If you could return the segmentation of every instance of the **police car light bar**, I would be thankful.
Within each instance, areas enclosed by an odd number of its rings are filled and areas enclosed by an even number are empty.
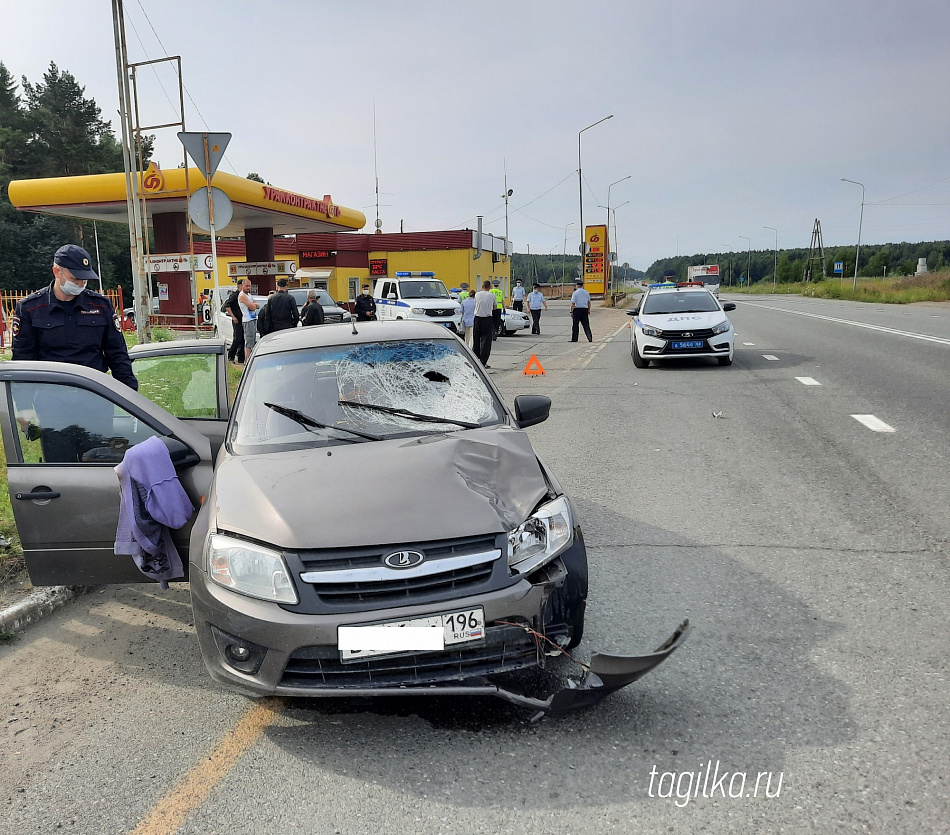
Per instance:
[[[395,277],[434,277],[435,273],[432,271],[395,271]]]

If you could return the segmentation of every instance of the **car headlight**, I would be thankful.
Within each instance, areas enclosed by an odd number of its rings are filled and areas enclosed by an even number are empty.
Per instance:
[[[661,337],[663,332],[659,329],[645,324],[641,326],[642,333],[647,336],[656,337]]]
[[[730,322],[727,320],[715,325],[712,329],[713,335],[727,332],[730,328]]]
[[[342,316],[341,322],[342,321],[347,321],[345,322],[351,321],[352,316],[350,312],[345,311]]]
[[[251,597],[277,602],[294,604],[298,603],[298,598],[285,563],[279,553],[256,544],[219,534],[212,534],[209,538],[207,563],[209,576],[217,584]]]
[[[568,500],[563,496],[544,505],[520,526],[508,534],[508,564],[520,573],[526,573],[551,560],[571,543],[573,536],[573,524]]]
[[[411,313],[417,315],[423,315],[427,312],[425,308],[413,307],[415,308],[411,308]]]

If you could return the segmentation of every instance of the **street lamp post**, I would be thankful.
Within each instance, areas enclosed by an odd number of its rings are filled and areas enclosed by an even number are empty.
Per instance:
[[[751,238],[746,236],[741,236],[737,236],[748,241],[748,256],[747,275],[746,279],[748,284],[751,285]]]
[[[607,211],[607,228],[608,234],[607,236],[609,244],[610,211],[610,191],[612,186],[624,181],[630,179],[632,175],[627,175],[627,176],[608,185],[608,196],[606,209]],[[608,280],[609,287],[604,289],[608,291],[612,288],[613,270],[611,265],[609,256],[611,251],[609,245],[606,252],[607,256],[607,266],[609,281]]]
[[[600,208],[605,208],[608,212],[608,233],[609,229],[610,215],[613,214],[614,236],[613,240],[614,242],[613,252],[619,253],[619,244],[617,238],[618,236],[616,218],[616,211],[631,202],[628,200],[616,207],[612,208],[608,206],[605,206],[598,204]],[[613,270],[611,266],[611,285],[613,285]],[[608,264],[609,262],[609,250],[608,252]]]
[[[585,255],[585,233],[583,219],[583,186],[582,175],[581,152],[581,137],[582,133],[609,119],[614,118],[612,114],[588,126],[578,132],[578,167],[579,189],[579,204],[580,238],[581,243],[579,251],[582,257]]]
[[[559,287],[559,299],[561,296],[561,289],[564,283],[566,268],[566,249],[567,231],[570,225],[573,225],[573,222],[569,222],[565,227],[564,241],[562,255],[562,272],[561,281]]]
[[[769,229],[775,232],[775,251],[774,255],[773,278],[773,290],[776,286],[777,264],[777,229],[773,228],[774,227],[763,226],[763,228]]]
[[[853,290],[856,291],[856,282],[858,271],[858,261],[863,220],[863,208],[865,201],[865,186],[860,182],[841,177],[841,181],[859,185],[862,189],[861,209],[860,213],[858,238],[857,242],[855,264],[855,269],[853,283]]]

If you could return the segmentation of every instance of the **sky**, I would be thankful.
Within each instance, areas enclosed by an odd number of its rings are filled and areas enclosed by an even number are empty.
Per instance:
[[[244,176],[253,171],[275,186],[364,211],[370,233],[378,215],[384,232],[474,228],[481,215],[485,232],[506,234],[506,180],[508,233],[516,252],[578,253],[581,212],[577,158],[580,134],[584,224],[606,223],[609,198],[612,244],[619,261],[644,270],[657,258],[720,252],[809,246],[815,220],[820,219],[825,248],[856,243],[860,227],[862,244],[950,239],[950,47],[950,4],[943,0],[716,0],[388,0],[268,0],[124,0],[130,62],[181,55],[187,130],[233,133],[221,170]],[[74,76],[117,127],[118,98],[112,11],[110,0],[3,0],[0,58],[14,77],[38,82],[51,61]],[[141,124],[179,121],[177,78],[169,63],[138,70]],[[156,133],[156,160],[167,169],[183,160],[174,127]]]

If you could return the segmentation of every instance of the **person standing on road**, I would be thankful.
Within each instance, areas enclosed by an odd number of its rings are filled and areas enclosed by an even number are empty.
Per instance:
[[[134,389],[138,387],[119,319],[107,296],[86,288],[88,280],[99,281],[92,267],[89,252],[73,244],[60,247],[55,253],[52,268],[54,280],[49,286],[28,296],[17,304],[12,324],[12,359],[17,360],[34,360],[72,363],[104,372],[111,371],[114,378]]]
[[[579,278],[575,281],[576,288],[571,297],[572,335],[571,342],[578,342],[579,326],[582,326],[589,342],[592,342],[592,334],[589,322],[589,317],[591,297],[589,293],[583,286],[583,280]]]
[[[240,288],[235,288],[224,302],[223,309],[232,322],[232,338],[228,353],[228,361],[243,364],[245,360],[245,341],[241,309],[238,302]]]
[[[300,312],[300,320],[304,326],[321,325],[325,324],[325,312],[322,305],[318,299],[318,292],[314,289],[309,289],[307,295],[307,300]]]
[[[251,297],[251,281],[246,277],[239,285],[238,303],[241,310],[245,344],[245,360],[249,357],[257,338],[257,316],[260,305]]]
[[[360,296],[355,300],[354,309],[358,321],[372,321],[376,319],[376,302],[370,294],[370,290],[369,285],[362,285]]]
[[[491,351],[494,329],[493,312],[497,305],[497,299],[491,288],[491,282],[487,279],[483,281],[482,290],[476,293],[474,299],[475,308],[474,313],[473,339],[475,352],[485,368],[489,368],[488,361]]]
[[[268,328],[266,333],[271,333],[281,330],[295,328],[299,321],[299,313],[296,301],[288,292],[288,283],[286,278],[279,278],[276,283],[277,287],[277,292],[269,298],[265,310],[261,315],[266,315]]]
[[[524,309],[524,302],[526,291],[521,280],[519,279],[512,291],[511,297],[512,299],[512,308],[522,313]]]
[[[492,310],[493,324],[493,331],[492,340],[496,340],[501,333],[502,327],[502,312],[504,304],[504,294],[500,287],[500,281],[496,278],[492,283],[491,292],[495,295],[497,303],[496,307]]]
[[[473,347],[473,335],[475,319],[475,295],[469,294],[467,290],[463,290],[464,296],[461,302],[461,309],[464,340],[469,347]]]
[[[532,292],[528,297],[529,310],[532,317],[532,334],[536,335],[540,335],[540,320],[542,309],[547,310],[546,300],[540,289],[540,284],[534,283]]]

